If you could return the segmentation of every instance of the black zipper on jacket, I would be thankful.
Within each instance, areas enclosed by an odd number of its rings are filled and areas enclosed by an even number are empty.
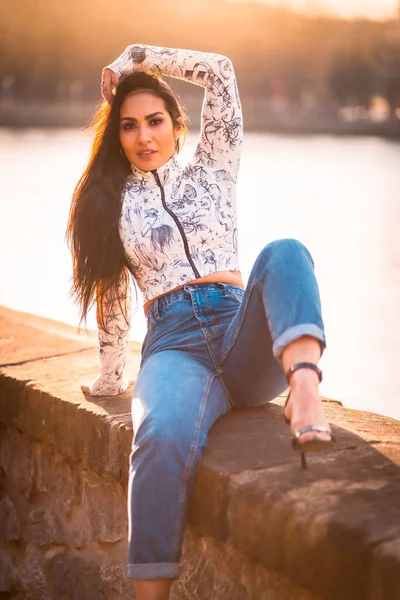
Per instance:
[[[190,254],[189,247],[186,235],[180,222],[178,218],[167,206],[165,200],[165,192],[160,180],[159,176],[156,170],[153,170],[152,172],[160,189],[161,193],[161,198],[162,204],[167,213],[172,217],[178,228],[182,237],[183,242],[186,256],[197,278],[201,278],[200,274],[196,267]]]

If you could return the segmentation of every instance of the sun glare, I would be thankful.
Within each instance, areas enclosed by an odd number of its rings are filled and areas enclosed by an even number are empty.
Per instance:
[[[310,13],[331,14],[335,14],[347,18],[362,17],[366,17],[374,19],[383,19],[395,17],[399,15],[399,0],[258,0],[266,4],[288,6],[295,10],[299,10]],[[232,0],[236,2],[242,0]],[[255,0],[246,0],[250,2]]]

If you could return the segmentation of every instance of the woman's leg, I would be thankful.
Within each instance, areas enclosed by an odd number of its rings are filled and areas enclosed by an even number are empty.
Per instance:
[[[239,406],[255,406],[266,402],[276,397],[288,387],[285,374],[288,368],[297,362],[312,362],[316,364],[325,346],[324,328],[322,319],[319,293],[310,254],[300,242],[290,239],[274,241],[265,247],[255,262],[239,310],[226,330],[222,350],[223,377],[231,396],[232,402]],[[293,390],[290,405],[287,409],[287,416],[292,418],[293,430],[306,424],[326,424],[317,388],[318,380],[315,372],[304,369],[295,372],[291,379]]]
[[[168,600],[172,583],[172,579],[156,579],[152,580],[137,580],[133,582],[136,596],[136,600]]]
[[[134,437],[130,461],[129,492],[128,496],[129,536],[127,577],[134,580],[138,598],[142,600],[167,598],[171,580],[177,576],[181,552],[181,545],[186,518],[188,497],[192,487],[196,465],[205,447],[209,430],[218,417],[228,411],[230,407],[225,390],[218,376],[208,367],[182,352],[169,350],[156,353],[147,358],[140,372],[133,391],[132,410]]]
[[[300,369],[292,374],[290,378],[291,391],[289,404],[285,409],[286,416],[290,421],[292,432],[295,433],[300,429],[309,425],[316,424],[330,428],[325,417],[320,396],[318,391],[319,379],[317,373],[309,369]],[[321,354],[321,350],[319,342],[312,337],[304,336],[290,343],[283,352],[281,360],[285,373],[293,365],[297,363],[307,362],[312,363],[317,365]],[[302,433],[301,440],[303,443],[316,437],[316,433]],[[318,432],[318,439],[329,440],[331,436],[327,433]]]

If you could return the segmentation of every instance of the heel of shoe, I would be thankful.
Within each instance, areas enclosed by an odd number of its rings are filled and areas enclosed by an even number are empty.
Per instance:
[[[284,407],[284,420],[286,424],[290,425],[290,420],[286,417],[285,413],[285,409],[290,399],[290,391],[289,393],[286,400]]]
[[[293,449],[300,452],[301,466],[302,470],[307,470],[308,467],[305,453],[311,451],[316,452],[325,450],[335,442],[335,438],[329,428],[324,425],[311,425],[300,428],[296,431],[292,439],[292,445]],[[291,376],[299,369],[311,369],[316,373],[320,383],[322,380],[322,372],[317,365],[307,362],[301,362],[293,365],[286,373],[287,380],[289,385]],[[322,439],[317,437],[301,443],[301,438],[303,435],[311,432],[328,434],[331,438],[327,439]],[[284,406],[284,411],[288,403],[290,399],[291,393],[289,393]],[[284,419],[286,423],[290,425],[290,421],[286,416],[284,412]]]

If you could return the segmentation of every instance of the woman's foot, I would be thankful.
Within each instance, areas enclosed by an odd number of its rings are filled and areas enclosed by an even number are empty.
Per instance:
[[[318,389],[318,379],[316,373],[307,369],[302,369],[293,373],[290,379],[291,388],[289,401],[285,407],[285,418],[290,421],[291,429],[294,435],[301,429],[308,426],[316,425],[328,428],[328,432],[321,432],[311,431],[301,434],[297,441],[301,445],[312,440],[318,440],[329,442],[332,438],[330,431],[330,427],[325,417],[322,403]]]

